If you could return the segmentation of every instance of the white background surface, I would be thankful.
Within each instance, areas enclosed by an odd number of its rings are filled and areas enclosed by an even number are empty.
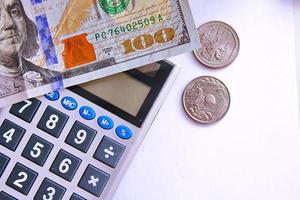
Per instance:
[[[300,149],[298,127],[298,113],[296,71],[295,40],[293,10],[293,0],[251,0],[246,1],[236,0],[189,0],[197,27],[210,20],[221,20],[228,23],[234,27],[240,37],[241,47],[237,60],[229,67],[219,70],[206,69],[197,62],[192,53],[188,53],[169,59],[182,68],[180,74],[140,149],[125,176],[113,200],[300,200]],[[212,75],[223,81],[229,88],[231,95],[231,108],[223,120],[213,125],[205,126],[194,123],[185,113],[182,106],[182,93],[187,83],[194,78],[203,75]]]

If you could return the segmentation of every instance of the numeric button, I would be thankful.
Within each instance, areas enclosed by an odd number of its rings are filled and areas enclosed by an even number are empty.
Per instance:
[[[7,185],[12,188],[25,195],[27,195],[28,194],[38,175],[36,172],[30,169],[19,163],[17,163],[13,169],[6,182],[6,186]]]
[[[78,185],[79,187],[92,194],[98,197],[100,197],[100,196],[108,181],[110,177],[110,175],[103,171],[91,165],[88,165]]]
[[[52,144],[38,136],[33,134],[29,140],[22,153],[22,156],[35,163],[40,166],[43,166],[51,151],[53,147],[53,144]]]
[[[6,193],[2,191],[0,193],[0,200],[17,200],[17,199]]]
[[[69,116],[57,110],[50,106],[48,106],[39,122],[37,126],[38,128],[55,137],[58,138],[68,120]]]
[[[83,152],[86,153],[88,150],[95,137],[97,132],[93,129],[89,127],[78,121],[76,121],[70,131],[65,141],[66,143]]]
[[[54,182],[49,179],[45,178],[43,181],[36,194],[34,197],[34,200],[61,200],[63,197],[66,191],[66,189],[62,186]]]
[[[10,158],[1,153],[0,154],[0,177],[1,177],[10,160]]]
[[[25,129],[6,119],[5,119],[2,124],[0,128],[0,144],[5,147],[13,151],[15,151],[24,134],[26,130]]]
[[[80,159],[67,152],[63,150],[60,150],[53,163],[50,168],[50,171],[64,179],[70,182],[73,178],[76,172],[80,165],[81,161]]]
[[[14,115],[20,118],[29,123],[31,122],[37,111],[40,106],[41,102],[40,100],[33,98],[32,98],[13,105],[10,110],[9,112]]]

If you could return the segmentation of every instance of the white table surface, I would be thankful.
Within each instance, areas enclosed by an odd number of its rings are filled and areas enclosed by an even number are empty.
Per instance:
[[[296,70],[294,19],[293,14],[294,9],[292,0],[189,0],[197,26],[211,20],[222,20],[233,26],[240,37],[241,47],[237,60],[229,67],[219,70],[210,70],[200,65],[191,52],[169,59],[182,68],[180,74],[148,134],[114,196],[113,200],[300,200],[300,140],[299,135]],[[182,93],[187,83],[194,78],[203,75],[212,75],[222,80],[229,88],[231,95],[231,108],[223,120],[213,125],[205,126],[194,123],[185,113],[182,106]]]

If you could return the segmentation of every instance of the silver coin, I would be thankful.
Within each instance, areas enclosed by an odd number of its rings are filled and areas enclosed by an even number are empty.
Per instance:
[[[213,77],[209,76],[201,76],[191,81],[187,86],[184,91],[183,96],[183,102],[184,108],[187,113],[191,118],[200,123],[208,124],[213,123],[219,120],[224,117],[228,110],[230,105],[230,94],[227,88],[224,83],[217,79]]]
[[[216,21],[212,21],[206,23],[198,28],[198,32],[200,39],[200,48],[193,51],[196,57],[204,66],[212,68],[220,68],[225,67],[229,65],[234,61],[238,54],[240,46],[240,42],[237,34],[233,28],[227,24],[223,22]]]

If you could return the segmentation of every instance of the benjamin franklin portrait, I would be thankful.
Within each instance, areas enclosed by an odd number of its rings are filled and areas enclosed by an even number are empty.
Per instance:
[[[58,75],[56,72],[41,68],[28,61],[28,60],[36,55],[39,49],[37,28],[35,23],[28,17],[20,0],[1,0],[0,3],[0,98],[14,94],[32,88],[40,86],[44,84],[50,83],[52,78]]]

